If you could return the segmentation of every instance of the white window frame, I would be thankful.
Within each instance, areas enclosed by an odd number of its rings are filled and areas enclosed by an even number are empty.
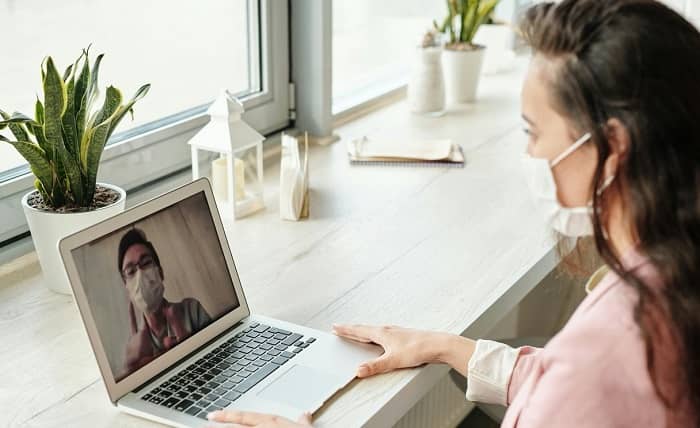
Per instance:
[[[116,136],[105,150],[102,158],[98,180],[117,185],[129,191],[171,176],[191,167],[191,154],[187,142],[207,121],[204,105],[171,117],[168,124],[148,130],[141,129],[140,133],[131,136],[129,132]],[[250,76],[260,75],[260,91],[241,98],[245,109],[244,119],[261,133],[268,135],[289,126],[289,59],[288,2],[276,0],[247,0],[249,19],[259,20],[260,29],[254,33],[249,30],[250,55],[260,54],[260,62],[249,58]],[[33,188],[34,177],[29,172],[0,183],[0,248],[28,236],[28,229],[21,205],[21,197]],[[255,69],[258,63],[262,70]]]

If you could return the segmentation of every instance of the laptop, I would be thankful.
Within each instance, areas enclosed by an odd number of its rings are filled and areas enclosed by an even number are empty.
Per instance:
[[[304,412],[313,412],[353,379],[359,364],[380,355],[379,347],[348,342],[331,334],[250,312],[229,246],[236,246],[236,236],[226,237],[208,180],[200,179],[142,204],[61,240],[59,248],[73,292],[110,399],[122,411],[172,426],[195,427],[207,425],[206,414],[219,409],[233,409],[277,414],[295,420]],[[300,288],[304,284],[288,284]]]

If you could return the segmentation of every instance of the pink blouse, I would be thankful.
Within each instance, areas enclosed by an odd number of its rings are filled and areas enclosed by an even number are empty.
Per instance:
[[[496,342],[479,340],[469,365],[467,398],[473,401],[509,405],[502,427],[663,427],[667,425],[666,409],[656,393],[648,372],[644,343],[638,326],[633,318],[633,309],[638,297],[633,288],[625,284],[611,271],[605,275],[580,305],[564,328],[542,349],[527,347],[515,349]],[[648,283],[658,286],[658,280],[652,265],[643,257],[633,252],[624,257],[621,262]]]

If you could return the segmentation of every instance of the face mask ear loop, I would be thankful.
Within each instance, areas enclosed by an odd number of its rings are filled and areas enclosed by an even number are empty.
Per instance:
[[[578,148],[585,143],[591,138],[591,133],[586,133],[563,152],[553,160],[550,163],[550,167],[553,167],[560,162]]]
[[[612,176],[606,178],[603,184],[596,192],[597,196],[599,196],[603,194],[603,193],[610,185],[614,180],[616,176],[612,174]]]
[[[614,180],[616,176],[612,174],[612,176],[607,177],[603,183],[603,185],[597,190],[596,191],[596,197],[600,197],[603,193],[610,185]],[[604,240],[609,241],[609,237],[607,232],[605,228],[601,227],[602,234]],[[599,206],[597,210],[598,211],[598,215],[600,215],[602,211],[601,210]]]

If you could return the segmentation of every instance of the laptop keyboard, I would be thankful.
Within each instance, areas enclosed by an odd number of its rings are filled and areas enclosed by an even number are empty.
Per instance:
[[[204,419],[210,411],[222,410],[314,342],[316,339],[312,337],[305,338],[299,334],[257,323],[252,323],[246,329],[238,333],[143,396],[142,400],[169,408]]]

